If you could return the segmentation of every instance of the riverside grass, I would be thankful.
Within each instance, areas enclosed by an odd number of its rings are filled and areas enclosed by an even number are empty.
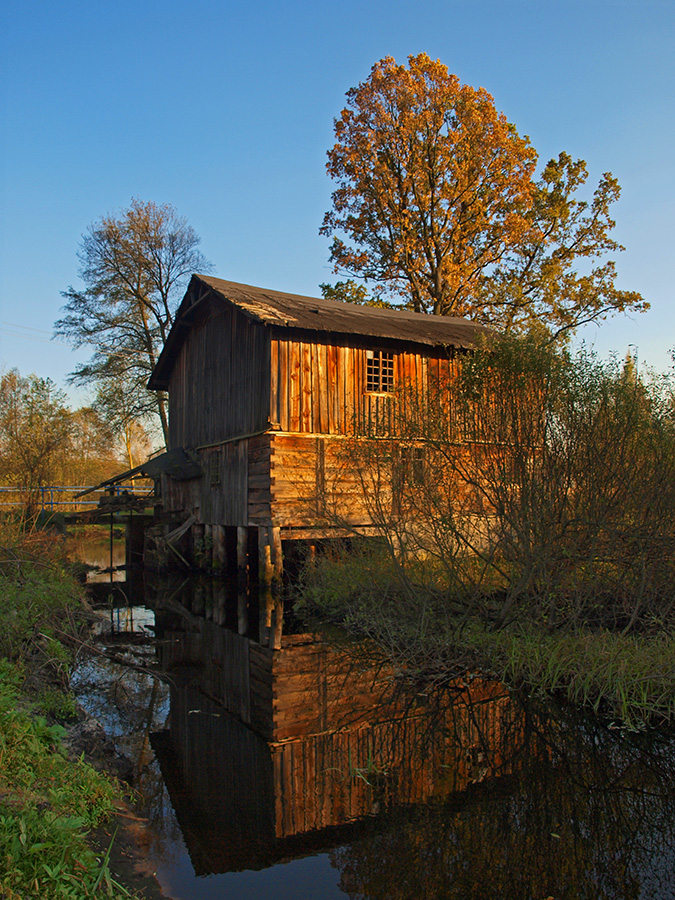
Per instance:
[[[441,593],[432,597],[427,589],[415,593],[409,581],[403,590],[394,565],[384,552],[329,555],[311,562],[302,575],[295,599],[299,615],[342,625],[353,634],[373,639],[404,674],[436,680],[455,677],[465,667],[495,678],[510,687],[541,695],[554,695],[631,730],[675,723],[675,636],[657,622],[628,634],[606,628],[577,626],[573,628],[554,627],[531,612],[498,629],[491,620],[478,612],[469,616],[459,614]]]
[[[508,629],[493,633],[476,627],[468,629],[463,634],[481,657],[489,662],[489,667],[504,683],[533,692],[562,696],[574,706],[585,708],[632,729],[642,729],[652,725],[675,722],[675,636],[665,633],[630,635],[605,631],[553,634],[532,627]]]
[[[41,712],[72,714],[74,705],[66,690],[69,669],[73,659],[71,640],[86,624],[86,607],[80,590],[59,561],[50,542],[43,537],[13,534],[0,545],[0,705],[0,897],[11,900],[33,897],[43,900],[86,900],[104,898],[119,900],[136,896],[118,884],[111,875],[106,854],[98,857],[87,843],[88,832],[111,815],[120,792],[116,783],[83,761],[67,759],[61,743],[62,726],[49,722]],[[33,683],[32,703],[25,686]]]

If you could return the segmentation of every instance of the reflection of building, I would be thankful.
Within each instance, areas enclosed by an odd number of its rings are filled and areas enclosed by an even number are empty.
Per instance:
[[[390,667],[347,644],[340,647],[307,634],[283,636],[276,652],[209,620],[185,613],[185,629],[163,632],[161,644],[162,666],[172,677],[170,733],[156,736],[154,742],[197,873],[257,867],[307,852],[310,847],[329,846],[337,840],[333,830],[398,805],[445,799],[475,782],[510,772],[512,755],[521,740],[520,724],[507,693],[493,682],[456,683],[443,692],[402,690]]]

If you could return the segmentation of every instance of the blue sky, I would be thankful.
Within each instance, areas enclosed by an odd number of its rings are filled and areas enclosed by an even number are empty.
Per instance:
[[[174,205],[202,237],[202,249],[221,278],[316,296],[319,283],[333,278],[328,262],[328,241],[317,234],[324,213],[330,206],[331,183],[325,172],[325,152],[333,143],[332,122],[344,105],[344,92],[367,77],[373,62],[388,54],[400,61],[423,51],[443,62],[466,83],[485,87],[520,133],[529,135],[542,163],[562,149],[587,161],[592,186],[609,170],[622,184],[622,199],[614,208],[617,238],[627,247],[618,259],[619,287],[640,291],[652,304],[651,312],[633,318],[617,317],[582,334],[604,355],[637,347],[641,360],[665,371],[675,339],[675,313],[672,301],[671,246],[675,232],[675,114],[675,4],[670,0],[448,0],[367,2],[218,2],[163,0],[86,0],[3,0],[0,25],[0,366],[51,377],[63,386],[67,372],[88,355],[50,341],[51,330],[63,302],[59,292],[78,283],[77,243],[90,224],[104,214],[123,210],[133,197]]]

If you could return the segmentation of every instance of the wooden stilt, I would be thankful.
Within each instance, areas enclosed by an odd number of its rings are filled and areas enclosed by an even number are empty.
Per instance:
[[[212,525],[213,551],[213,562],[214,568],[223,569],[227,567],[227,558],[225,528],[221,525]]]
[[[249,570],[248,561],[248,528],[239,526],[237,529],[237,578],[238,586],[246,590],[248,587],[248,574]]]
[[[204,535],[204,525],[195,523],[191,526],[192,548],[192,561],[194,565],[201,566],[201,562],[203,549]]]
[[[237,614],[238,632],[240,635],[244,635],[248,634],[249,627],[248,606],[248,598],[246,593],[238,593],[237,604]]]
[[[248,598],[249,576],[248,549],[248,529],[243,526],[237,526],[236,552],[237,558],[237,594],[238,630],[239,634],[244,635],[248,633],[249,624],[248,615]]]
[[[280,649],[283,625],[283,603],[279,596],[282,584],[283,566],[280,528],[273,526],[260,526],[258,530],[260,603],[260,643],[275,649]]]
[[[209,524],[204,524],[203,558],[202,567],[209,570],[213,567],[213,527]]]
[[[270,625],[268,646],[273,649],[281,649],[282,644],[283,624],[283,600],[278,597],[273,598],[273,606]]]
[[[272,535],[270,533],[273,529],[266,526],[260,526],[258,529],[259,582],[260,586],[271,586],[274,577],[275,571],[272,559],[272,552],[273,548],[271,542]]]
[[[272,614],[274,606],[274,600],[270,584],[261,584],[259,590],[259,643],[263,646],[270,646],[272,618]]]
[[[213,579],[206,579],[204,587],[204,615],[206,619],[214,619],[213,587]]]
[[[271,526],[269,530],[271,533],[272,555],[272,559],[274,570],[274,580],[278,588],[280,588],[283,580],[283,557],[281,535],[281,529],[276,526]]]

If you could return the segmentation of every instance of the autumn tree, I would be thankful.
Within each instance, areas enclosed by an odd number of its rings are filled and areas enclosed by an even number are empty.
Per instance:
[[[195,271],[204,271],[210,268],[198,248],[199,237],[173,207],[133,199],[130,207],[116,216],[106,215],[93,224],[82,238],[78,255],[83,289],[70,288],[62,294],[66,300],[64,316],[55,323],[55,335],[69,339],[76,347],[91,346],[95,349],[88,362],[78,366],[71,375],[71,382],[101,387],[110,397],[124,393],[122,406],[134,420],[160,422],[165,443],[168,439],[167,399],[165,393],[148,391],[146,385],[173,322],[173,316],[187,278]]]
[[[17,369],[12,369],[0,378],[0,476],[6,484],[24,488],[26,492],[26,507],[30,512],[36,508],[40,487],[56,482],[62,470],[73,427],[73,420],[63,392],[58,390],[51,380],[32,375],[23,378]]]
[[[537,156],[527,137],[521,137],[484,89],[464,85],[440,63],[423,54],[409,57],[408,68],[388,56],[375,64],[367,80],[347,92],[348,105],[335,122],[336,143],[328,153],[327,171],[337,183],[332,210],[326,213],[320,232],[333,238],[330,257],[335,270],[373,282],[381,299],[387,296],[415,311],[464,316],[508,331],[542,325],[555,334],[604,317],[610,312],[647,307],[640,294],[616,289],[614,263],[607,255],[623,249],[612,237],[611,204],[619,198],[619,184],[610,173],[604,174],[590,202],[577,196],[587,179],[586,164],[563,153],[546,165],[539,179],[535,179]]]

